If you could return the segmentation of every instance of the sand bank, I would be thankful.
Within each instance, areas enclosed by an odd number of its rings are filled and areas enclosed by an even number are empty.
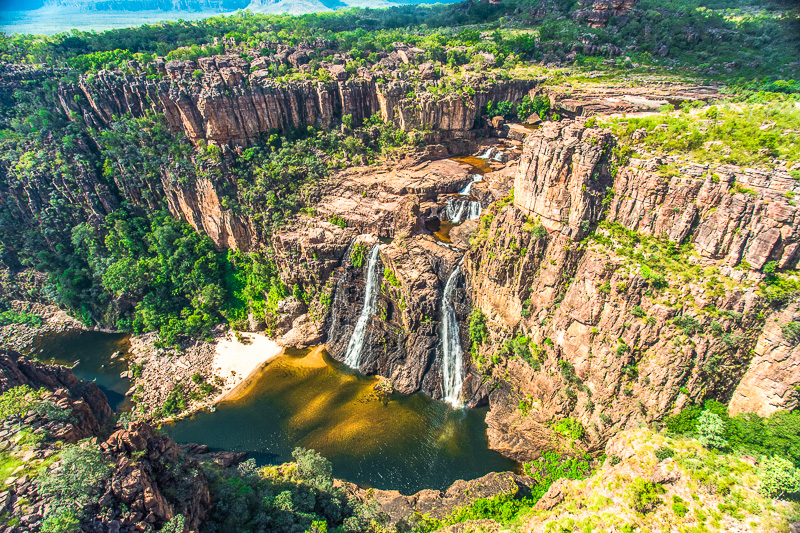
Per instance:
[[[225,381],[225,386],[221,394],[214,401],[219,401],[258,370],[266,363],[283,353],[283,348],[273,340],[263,334],[242,332],[237,334],[233,333],[217,342],[212,363],[212,371]]]

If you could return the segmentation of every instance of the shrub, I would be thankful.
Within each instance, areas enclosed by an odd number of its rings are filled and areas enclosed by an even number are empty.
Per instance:
[[[43,533],[72,533],[78,530],[80,522],[76,516],[74,511],[61,507],[57,507],[47,513],[45,518],[42,522],[40,531]]]
[[[684,517],[687,513],[688,509],[684,503],[683,499],[676,495],[674,495],[673,498],[672,508],[673,512],[680,517]]]
[[[564,436],[574,440],[581,440],[585,435],[585,429],[579,421],[570,417],[565,418],[557,421],[553,426],[553,430]]]
[[[638,513],[644,514],[653,510],[661,501],[659,494],[663,489],[651,481],[640,478],[635,478],[626,490],[627,499],[630,507]]]
[[[704,446],[717,449],[725,448],[728,444],[725,438],[725,424],[720,416],[705,409],[701,414],[697,421],[697,425],[696,429],[698,434],[698,439]]]
[[[702,331],[701,325],[695,317],[687,315],[683,315],[675,318],[672,321],[673,325],[681,329],[685,335],[690,336]]]
[[[519,335],[512,339],[507,339],[504,343],[499,352],[500,356],[511,357],[518,357],[525,361],[529,366],[535,370],[541,369],[540,360],[544,352],[539,346],[532,342],[529,338],[522,335]]]
[[[489,335],[486,325],[486,318],[480,308],[474,307],[469,319],[469,334],[471,341],[475,344],[479,345],[483,344]]]
[[[653,452],[658,460],[661,461],[674,456],[674,452],[671,448],[660,446]]]
[[[366,254],[367,250],[366,246],[361,243],[356,243],[353,247],[350,256],[350,260],[353,266],[357,268],[361,268],[364,264],[366,258]]]
[[[18,417],[21,419],[38,405],[38,399],[44,389],[39,391],[35,391],[26,384],[21,386],[12,388],[0,395],[0,419],[6,419],[12,417]]]
[[[772,457],[765,460],[761,466],[761,483],[759,487],[759,492],[765,496],[775,498],[780,498],[800,492],[800,470],[792,464],[789,460],[779,457]]]
[[[784,325],[781,329],[784,339],[788,342],[790,346],[794,346],[800,343],[800,321],[793,321]]]
[[[73,524],[79,517],[83,507],[92,503],[111,474],[112,468],[104,458],[98,446],[83,442],[78,445],[66,444],[59,455],[59,466],[55,469],[44,471],[37,481],[38,491],[41,496],[51,500],[54,504],[45,517],[45,521],[52,532],[65,532],[74,530]]]
[[[42,324],[42,319],[37,315],[27,312],[16,312],[11,310],[0,312],[0,326],[4,326],[12,324],[21,324],[35,327]]]
[[[185,518],[182,514],[178,514],[170,520],[164,525],[160,531],[163,533],[183,533],[185,530]]]

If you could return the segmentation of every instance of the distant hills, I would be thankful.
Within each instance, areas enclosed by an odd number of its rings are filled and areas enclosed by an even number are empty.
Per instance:
[[[302,13],[326,11],[349,7],[367,7],[378,8],[404,4],[434,3],[435,0],[429,2],[417,0],[407,1],[372,0],[0,0],[0,11],[29,11],[44,8],[83,12],[136,11],[166,11],[231,12],[246,8],[258,13]]]

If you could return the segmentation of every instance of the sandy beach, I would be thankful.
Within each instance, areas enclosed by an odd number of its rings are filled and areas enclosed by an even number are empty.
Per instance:
[[[283,348],[267,336],[257,333],[241,332],[238,340],[234,334],[219,340],[216,345],[212,365],[212,370],[214,374],[225,380],[226,385],[221,394],[215,399],[215,403],[222,399],[263,365],[283,353]]]

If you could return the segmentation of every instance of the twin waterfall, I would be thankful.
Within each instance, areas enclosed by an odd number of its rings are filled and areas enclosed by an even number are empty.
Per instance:
[[[464,377],[462,376],[463,352],[460,340],[460,331],[452,300],[453,294],[463,257],[450,276],[445,286],[442,304],[442,315],[440,336],[442,357],[443,391],[443,400],[447,403],[456,408],[461,406],[460,399]]]
[[[370,317],[374,314],[377,301],[377,297],[379,277],[376,271],[379,253],[379,243],[377,243],[371,248],[367,267],[367,274],[364,303],[352,335],[349,341],[347,351],[344,359],[344,363],[352,368],[358,369],[361,365],[361,357],[363,349],[366,328]]]
[[[460,328],[453,304],[453,295],[458,277],[461,271],[462,258],[447,280],[444,290],[441,311],[440,343],[442,358],[442,392],[443,400],[454,408],[462,407],[461,398],[463,380],[463,352],[460,339]],[[350,339],[343,362],[350,367],[356,369],[361,368],[366,331],[369,320],[376,310],[379,279],[377,268],[379,256],[379,244],[376,243],[370,250],[366,277],[364,303]],[[464,199],[451,199],[447,203],[447,213],[454,226],[466,220],[478,218],[481,213],[481,202]],[[478,174],[459,194],[463,196],[469,196],[472,184],[482,178]]]

